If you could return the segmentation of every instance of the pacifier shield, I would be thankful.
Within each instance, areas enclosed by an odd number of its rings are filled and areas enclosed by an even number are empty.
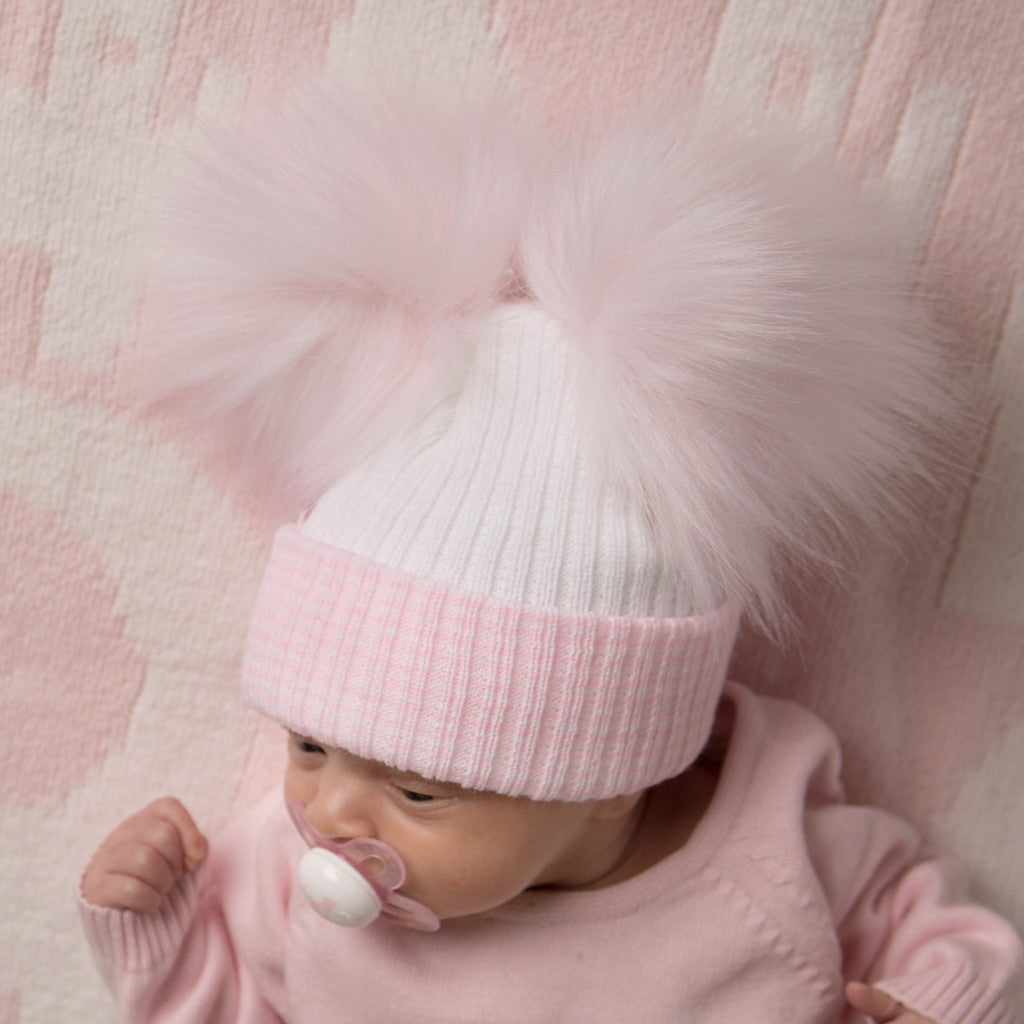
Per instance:
[[[373,922],[382,913],[398,920],[407,926],[421,931],[435,931],[441,925],[436,915],[422,904],[397,892],[406,879],[405,867],[398,853],[381,841],[365,837],[337,840],[321,835],[314,827],[297,801],[286,799],[286,806],[300,834],[310,849],[300,860],[297,871],[297,883],[317,913],[334,923],[349,927],[362,927]]]

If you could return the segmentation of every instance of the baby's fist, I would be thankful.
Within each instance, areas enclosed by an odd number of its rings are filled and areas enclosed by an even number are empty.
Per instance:
[[[879,990],[860,982],[852,982],[846,985],[845,993],[848,1002],[852,1008],[882,1024],[933,1024],[931,1020],[909,1010],[890,996]]]
[[[82,895],[87,902],[99,907],[147,913],[157,912],[171,886],[186,872],[196,867],[207,855],[207,842],[184,806],[174,798],[166,797],[155,801],[120,824],[103,842],[87,867],[82,880]]]

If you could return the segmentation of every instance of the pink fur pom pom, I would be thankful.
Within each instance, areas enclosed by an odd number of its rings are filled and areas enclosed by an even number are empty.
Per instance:
[[[827,170],[795,155],[802,148],[789,132],[738,127],[735,117],[709,106],[629,122],[595,145],[569,147],[553,162],[525,232],[521,255],[527,286],[585,347],[596,427],[603,436],[612,472],[641,509],[661,543],[673,553],[697,611],[707,610],[729,595],[741,596],[760,625],[776,631],[785,618],[778,576],[785,557],[825,556],[853,520],[880,526],[902,511],[901,475],[926,473],[922,441],[929,425],[951,413],[939,345],[912,312],[913,263],[899,249],[886,217],[871,202],[832,185]]]
[[[516,124],[495,86],[478,83],[447,92],[377,77],[301,89],[279,110],[232,131],[214,135],[206,153],[196,158],[161,233],[171,240],[154,276],[148,316],[155,325],[146,396],[194,416],[220,435],[220,447],[244,457],[267,493],[300,507],[317,497],[351,465],[423,412],[455,378],[461,355],[460,321],[491,305],[506,282],[522,216],[524,184]]]

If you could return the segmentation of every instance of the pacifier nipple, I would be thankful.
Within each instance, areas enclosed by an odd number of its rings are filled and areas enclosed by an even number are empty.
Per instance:
[[[310,849],[300,860],[296,874],[299,887],[318,913],[333,923],[349,927],[362,927],[371,923],[383,913],[400,920],[410,927],[425,931],[438,930],[440,922],[427,907],[396,892],[406,878],[405,866],[397,853],[385,843],[369,838],[335,840],[321,835],[309,821],[299,803],[288,798],[286,805],[294,823]]]

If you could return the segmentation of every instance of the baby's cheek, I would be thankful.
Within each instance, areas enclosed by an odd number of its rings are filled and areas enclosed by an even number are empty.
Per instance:
[[[490,859],[474,855],[471,850],[467,856],[449,856],[415,870],[410,866],[408,884],[402,889],[410,896],[424,903],[441,918],[481,913],[503,905],[516,897],[532,884],[532,875],[528,866],[514,860]]]
[[[283,788],[285,797],[297,801],[305,807],[315,795],[315,785],[310,775],[289,767],[285,773]]]

